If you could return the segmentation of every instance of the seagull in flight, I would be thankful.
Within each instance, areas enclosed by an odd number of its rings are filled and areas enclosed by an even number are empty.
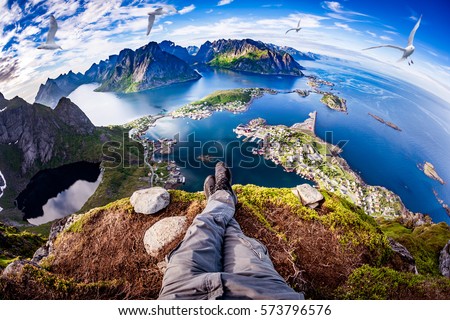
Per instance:
[[[160,15],[164,14],[163,9],[164,8],[160,7],[153,11],[148,13],[149,16],[148,21],[147,36],[149,35],[153,26],[156,16],[156,15]]]
[[[287,34],[289,32],[294,30],[298,33],[302,28],[300,28],[301,19],[300,18],[298,23],[297,28],[292,28],[288,30],[287,30],[285,34]]]
[[[383,45],[371,47],[363,49],[363,50],[367,50],[372,49],[384,47],[394,48],[402,51],[403,55],[397,62],[403,61],[412,55],[415,49],[414,45],[413,47],[413,43],[414,37],[416,32],[419,27],[421,21],[422,15],[421,15],[411,32],[408,39],[408,43],[406,47],[404,48],[398,46],[390,45]],[[408,61],[408,65],[414,64],[411,58],[410,59],[411,62]]]
[[[50,27],[47,35],[46,42],[38,46],[37,49],[51,50],[62,49],[59,45],[56,44],[54,39],[56,33],[58,29],[58,25],[56,20],[53,14],[51,15],[50,16]]]

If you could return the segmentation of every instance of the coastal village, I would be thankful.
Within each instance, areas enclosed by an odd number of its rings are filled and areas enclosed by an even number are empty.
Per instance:
[[[241,124],[234,130],[239,139],[244,136],[244,140],[258,143],[258,148],[253,148],[253,153],[263,156],[278,165],[282,165],[287,172],[294,172],[300,176],[316,183],[318,188],[339,194],[348,200],[364,209],[366,213],[375,216],[398,216],[404,208],[398,196],[383,187],[366,185],[358,175],[351,170],[345,160],[337,155],[341,152],[339,148],[326,142],[315,136],[314,131],[317,112],[311,112],[309,118],[302,123],[297,123],[290,127],[282,125],[273,126],[267,125],[265,120],[260,118],[252,120],[246,125]]]
[[[186,182],[186,178],[181,173],[181,169],[176,165],[175,161],[169,159],[168,155],[173,152],[173,147],[178,142],[174,139],[163,138],[159,139],[149,139],[146,134],[146,133],[150,127],[154,127],[157,120],[163,118],[165,115],[158,115],[156,116],[149,116],[143,117],[125,125],[128,128],[130,128],[129,134],[129,138],[142,144],[144,151],[144,161],[150,170],[148,176],[148,177],[141,178],[149,182],[149,188],[158,185],[164,186],[167,189],[172,189]]]

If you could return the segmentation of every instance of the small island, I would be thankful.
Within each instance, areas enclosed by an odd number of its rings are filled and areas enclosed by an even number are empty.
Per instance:
[[[369,112],[368,114],[376,120],[392,128],[393,129],[398,131],[402,131],[399,127],[391,122],[387,121],[384,120],[384,119]]]
[[[446,204],[443,199],[440,198],[438,192],[434,189],[432,189],[434,196],[435,194],[436,199],[438,202],[446,212],[449,217],[450,217],[450,209],[449,205]]]
[[[245,112],[251,104],[253,100],[261,97],[265,94],[278,94],[276,90],[265,88],[237,88],[239,89],[222,90],[218,90],[202,99],[191,103],[184,106],[171,113],[172,118],[184,117],[188,117],[195,120],[199,120],[210,117],[213,112],[226,110],[235,113]]]
[[[308,76],[309,80],[307,83],[311,88],[316,89],[322,86],[323,85],[330,86],[328,87],[332,88],[334,87],[334,83],[331,82],[326,80],[320,79],[318,77],[314,76]]]
[[[327,92],[326,92],[322,94],[324,95],[320,101],[326,105],[331,109],[342,112],[347,112],[346,100],[331,93]]]
[[[295,92],[302,97],[306,97],[310,95],[310,91],[308,90],[296,89],[292,91]]]
[[[439,176],[434,167],[434,165],[426,161],[424,164],[418,164],[418,168],[422,171],[430,178],[437,181],[443,185],[444,183],[445,185],[445,181]]]

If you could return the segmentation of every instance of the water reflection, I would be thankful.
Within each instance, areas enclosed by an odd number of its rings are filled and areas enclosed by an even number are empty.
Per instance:
[[[53,220],[62,218],[80,210],[83,206],[96,190],[102,179],[102,174],[100,174],[96,182],[91,182],[80,180],[76,181],[70,188],[60,193],[55,197],[48,200],[48,201],[43,207],[44,215],[36,218],[28,219],[28,222],[35,225],[43,224]]]

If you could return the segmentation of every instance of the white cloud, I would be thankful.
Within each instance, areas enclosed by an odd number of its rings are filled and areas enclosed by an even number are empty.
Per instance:
[[[324,4],[327,8],[335,12],[340,12],[342,11],[342,7],[340,3],[339,2],[329,1],[325,1]]]
[[[267,4],[260,6],[264,8],[278,7],[282,7],[284,5],[280,4]]]
[[[209,14],[213,12],[215,10],[212,9],[210,9],[205,12],[205,13]]]
[[[334,25],[339,28],[341,28],[347,31],[352,32],[358,33],[360,32],[352,28],[347,24],[336,22],[335,21]]]
[[[341,14],[355,15],[368,17],[368,15],[354,11],[344,10],[344,8],[339,2],[333,1],[324,1],[322,5],[322,6],[324,9],[328,9],[336,13]]]
[[[220,0],[217,5],[217,6],[221,6],[229,4],[233,2],[235,0]]]
[[[373,37],[377,37],[376,33],[369,31],[367,31],[365,32]]]
[[[165,21],[164,24],[171,25],[174,23],[171,21]]]
[[[190,5],[185,7],[178,11],[178,13],[182,15],[188,13],[192,11],[196,8],[194,4],[192,4]]]
[[[386,36],[382,35],[381,37],[380,35],[380,39],[381,39],[385,41],[392,41],[393,39],[388,36]]]

